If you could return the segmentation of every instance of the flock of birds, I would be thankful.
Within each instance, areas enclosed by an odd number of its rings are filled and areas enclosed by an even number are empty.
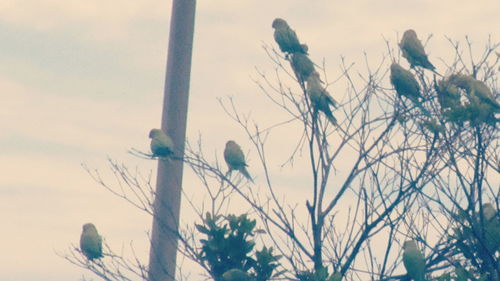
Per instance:
[[[291,66],[297,79],[303,87],[306,82],[309,100],[314,110],[315,116],[319,111],[323,112],[329,121],[333,124],[337,124],[337,121],[332,112],[331,107],[337,108],[337,103],[324,87],[322,85],[322,81],[319,74],[315,69],[314,64],[309,58],[308,53],[308,45],[300,43],[300,42],[294,30],[292,30],[286,21],[280,18],[276,18],[271,25],[274,29],[274,38],[280,49],[284,53],[286,58],[290,61]]]
[[[253,180],[246,168],[248,166],[245,160],[245,157],[241,148],[234,140],[230,140],[226,142],[224,153],[224,157],[225,161],[229,168],[228,175],[234,170],[238,171],[250,181],[253,182]],[[151,138],[150,148],[151,148],[153,158],[168,159],[174,156],[174,143],[170,136],[169,136],[164,132],[160,129],[152,129],[149,134],[149,138]]]
[[[425,258],[423,254],[418,248],[416,241],[412,240],[408,240],[403,243],[403,250],[402,261],[409,277],[415,281],[426,281],[425,273],[426,267]],[[98,233],[96,227],[91,223],[83,224],[83,228],[80,240],[80,246],[81,252],[90,262],[103,257],[102,246],[102,238]],[[497,236],[499,224],[496,211],[491,203],[485,203],[482,207],[482,218],[475,218],[474,223],[479,223],[482,219],[486,229],[486,242],[493,252],[498,251],[499,246]],[[251,281],[247,273],[238,269],[231,269],[223,274],[224,281]],[[338,276],[334,275],[334,280],[341,280],[342,276]],[[487,242],[496,241],[491,244]],[[489,226],[494,227],[489,229]]]
[[[80,249],[83,254],[88,260],[92,261],[103,257],[102,248],[102,239],[93,223],[85,223],[82,232],[80,239]],[[151,158],[156,159],[167,160],[173,157],[175,153],[173,140],[164,132],[160,129],[151,129],[149,136],[151,139],[150,146],[152,153]],[[224,152],[224,158],[229,168],[229,169],[226,175],[230,175],[233,170],[237,170],[250,181],[253,182],[253,180],[246,168],[248,166],[245,160],[245,157],[241,148],[235,141],[229,140],[226,144]]]
[[[305,89],[315,114],[322,112],[331,123],[336,125],[337,121],[333,114],[331,107],[337,108],[337,103],[325,88],[319,74],[315,69],[314,63],[309,59],[307,45],[301,44],[294,30],[293,31],[285,20],[276,17],[272,24],[274,31],[274,39],[290,64],[298,81]],[[460,74],[453,74],[436,84],[436,89],[439,95],[438,100],[443,108],[449,108],[460,105],[460,98],[457,94],[459,89],[463,90],[477,98],[480,102],[488,104],[496,113],[499,107],[490,90],[482,81],[477,80],[471,76]],[[390,80],[399,96],[404,96],[419,105],[419,101],[422,97],[419,84],[412,73],[394,61],[390,67]],[[414,30],[406,30],[399,45],[403,55],[407,60],[412,68],[419,67],[435,72],[435,67],[429,60],[423,46]],[[414,240],[410,240],[403,243],[403,263],[410,277],[416,281],[425,281],[425,258]],[[102,239],[93,223],[83,224],[83,229],[80,240],[80,248],[82,253],[88,260],[92,261],[103,257],[102,248]],[[253,180],[246,168],[247,164],[241,147],[234,140],[228,140],[225,145],[224,158],[229,169],[227,175],[236,170],[253,183]],[[151,140],[150,147],[152,152],[151,157],[166,160],[172,158],[175,153],[174,142],[162,129],[152,129],[149,134]],[[228,271],[223,277],[228,281],[244,280],[238,272]],[[491,219],[495,213],[491,204],[485,204],[484,208],[486,219]]]
[[[319,73],[315,69],[315,65],[309,58],[307,45],[300,42],[296,33],[284,19],[276,18],[272,24],[274,31],[274,38],[280,49],[290,63],[298,82],[303,86],[307,83],[306,92],[315,114],[322,111],[331,123],[337,124],[336,119],[333,115],[332,108],[337,108],[337,103],[334,99],[322,85]],[[495,114],[500,112],[500,107],[493,94],[486,84],[470,75],[455,73],[439,81],[434,83],[435,89],[438,95],[438,100],[443,110],[453,110],[457,114],[474,115],[466,111],[479,112],[483,119],[496,122]],[[420,85],[412,72],[404,68],[397,62],[393,62],[390,67],[390,81],[399,97],[403,96],[409,99],[427,115],[431,115],[422,105],[423,98]],[[405,31],[399,44],[403,56],[413,69],[417,67],[429,70],[440,76],[435,67],[429,60],[424,48],[415,31],[411,29]],[[466,106],[460,103],[462,91],[470,102]]]

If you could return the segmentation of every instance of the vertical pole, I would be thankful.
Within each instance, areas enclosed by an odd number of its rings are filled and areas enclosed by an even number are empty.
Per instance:
[[[173,139],[176,157],[182,157],[184,153],[190,76],[193,40],[196,0],[173,0],[172,6],[166,74],[161,128]],[[183,162],[178,160],[159,160],[157,175],[157,181],[154,208],[149,265],[149,281],[171,281],[175,280],[177,246],[178,242],[177,237],[179,221],[183,166]]]

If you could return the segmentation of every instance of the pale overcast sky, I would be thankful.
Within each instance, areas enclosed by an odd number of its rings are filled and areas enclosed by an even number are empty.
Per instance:
[[[136,158],[126,153],[130,147],[147,150],[149,145],[148,132],[152,127],[159,127],[165,70],[171,1],[147,0],[1,0],[0,7],[0,218],[2,222],[0,245],[0,281],[58,281],[79,280],[83,275],[92,276],[62,259],[56,253],[66,251],[71,244],[78,244],[82,224],[90,221],[95,223],[108,242],[119,248],[133,240],[141,256],[147,256],[147,233],[151,223],[149,218],[97,185],[81,167],[82,163],[105,172],[107,156],[147,172],[155,167],[155,162]],[[232,95],[244,111],[272,115],[274,111],[262,96],[252,78],[257,77],[255,67],[272,73],[273,67],[262,48],[263,44],[273,45],[271,22],[276,17],[283,17],[296,30],[301,40],[309,45],[311,56],[317,62],[326,61],[328,74],[338,76],[340,55],[362,66],[364,50],[376,62],[387,49],[383,38],[388,38],[396,49],[397,35],[412,27],[423,38],[433,35],[427,46],[430,57],[438,69],[442,65],[438,58],[449,54],[450,48],[444,36],[463,41],[465,35],[469,35],[481,51],[490,34],[494,42],[500,41],[500,0],[467,1],[463,0],[363,0],[344,1],[332,0],[206,0],[199,1],[197,9],[187,137],[195,140],[200,133],[206,142],[208,150],[221,152],[226,139],[232,138],[250,149],[244,133],[223,113],[216,98]],[[190,188],[196,188],[198,183],[190,173],[185,176]],[[250,160],[258,157],[250,152]],[[260,176],[256,168],[253,173]]]

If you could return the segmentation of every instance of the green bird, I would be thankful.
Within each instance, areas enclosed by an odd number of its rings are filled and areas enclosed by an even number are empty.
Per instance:
[[[307,54],[301,53],[292,53],[290,57],[290,63],[293,70],[298,81],[302,83],[304,83],[315,70],[314,64],[310,59]]]
[[[417,37],[416,31],[410,29],[405,31],[403,35],[402,39],[399,45],[401,49],[403,56],[407,59],[410,64],[412,68],[416,66],[420,66],[427,69],[434,71],[435,67],[431,64],[426,54],[423,46],[421,42]]]
[[[476,79],[471,76],[467,75],[456,74],[451,76],[452,78],[460,88],[464,89],[467,93],[472,102],[478,102],[490,106],[495,112],[499,110],[500,106],[494,97],[489,87],[482,81]]]
[[[331,275],[327,281],[341,281],[342,279],[342,274],[339,272],[335,272],[335,273]]]
[[[453,74],[447,79],[457,87],[464,90],[469,102],[466,107],[466,114],[471,118],[468,118],[476,122],[493,122],[493,124],[497,122],[496,113],[500,112],[500,106],[489,87],[482,81],[476,79],[470,75],[458,74]]]
[[[415,281],[425,281],[425,259],[423,255],[417,247],[416,242],[412,240],[404,241],[403,248],[403,263],[409,276]]]
[[[485,223],[484,227],[485,235],[485,245],[489,252],[493,255],[500,250],[500,220],[495,214]]]
[[[172,155],[173,155],[174,149],[174,145],[172,139],[161,130],[159,129],[151,129],[150,133],[149,134],[149,138],[151,138],[150,148],[151,148],[153,158],[154,157],[168,157]]]
[[[492,204],[490,203],[485,203],[484,205],[483,203],[482,210],[483,218],[487,221],[491,220],[492,218],[496,216],[496,212]]]
[[[333,115],[330,106],[337,107],[337,102],[335,101],[321,84],[321,79],[320,81],[319,73],[315,71],[309,77],[307,81],[307,91],[312,106],[315,112],[319,111],[323,112],[329,121],[333,124],[337,124],[337,120]]]
[[[252,279],[248,273],[243,271],[239,269],[231,269],[227,271],[221,276],[223,277],[225,281],[248,281],[252,280]]]
[[[500,249],[500,220],[497,216],[497,212],[494,207],[492,203],[485,203],[482,205],[483,225],[485,234],[485,238],[484,243],[489,252],[493,254]],[[480,218],[477,218],[478,223],[480,222]]]
[[[249,180],[253,183],[253,180],[246,168],[249,165],[245,162],[245,158],[243,152],[240,147],[235,141],[229,140],[226,144],[224,152],[224,158],[229,169],[228,172],[229,174],[233,170],[237,170],[245,176]]]
[[[390,69],[390,80],[396,91],[399,96],[404,96],[409,99],[420,109],[422,113],[428,117],[432,117],[430,113],[423,105],[419,100],[421,97],[420,86],[419,84],[411,72],[402,68],[398,63],[392,62]]]
[[[307,53],[307,49],[301,44],[294,30],[293,31],[285,20],[280,18],[273,19],[272,27],[274,28],[274,38],[279,47],[281,51],[289,54],[294,53]]]
[[[451,83],[449,77],[438,82],[435,81],[435,88],[437,95],[438,101],[442,109],[450,108],[451,109],[455,109],[461,106],[460,98],[461,96],[459,89],[455,84]]]
[[[85,223],[83,227],[82,233],[80,239],[80,248],[82,252],[88,259],[92,261],[92,260],[97,259],[103,257],[102,250],[102,238],[98,233],[96,227],[91,223]]]
[[[492,92],[488,86],[482,81],[475,79],[473,79],[472,84],[473,92],[472,94],[476,96],[480,101],[493,107],[497,112],[500,108],[499,104],[495,99]]]
[[[396,91],[399,96],[404,96],[415,102],[418,102],[418,100],[421,96],[420,91],[420,87],[417,81],[411,72],[403,68],[398,64],[393,62],[390,68],[391,73],[390,74],[390,80]]]

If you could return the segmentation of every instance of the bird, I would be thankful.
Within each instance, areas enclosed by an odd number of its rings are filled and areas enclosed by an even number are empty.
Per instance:
[[[300,83],[304,83],[308,78],[315,70],[314,64],[310,59],[307,54],[296,52],[297,53],[292,53],[290,57],[290,63],[293,70],[297,79]]]
[[[405,69],[395,62],[392,62],[390,69],[390,80],[399,96],[404,96],[412,101],[422,112],[422,113],[428,117],[432,117],[430,113],[423,105],[419,99],[422,97],[420,91],[420,86],[415,78],[411,72]]]
[[[103,257],[102,250],[102,238],[98,233],[96,228],[94,224],[90,223],[85,223],[83,227],[82,233],[80,239],[80,248],[82,252],[88,259],[92,261],[92,260],[97,259]]]
[[[500,107],[499,103],[496,101],[491,90],[490,89],[483,81],[475,79],[473,79],[472,85],[473,91],[473,95],[475,95],[482,102],[491,106],[497,111]]]
[[[484,203],[482,206],[482,212],[481,210],[482,218],[478,216],[475,221],[479,230],[481,227],[484,232],[484,239],[482,242],[489,252],[494,255],[500,248],[500,220],[497,216],[497,212],[494,207],[492,203]]]
[[[334,272],[336,273],[332,274],[328,280],[331,281],[341,281],[343,276],[342,275],[340,272]]]
[[[252,280],[252,279],[248,273],[242,270],[238,269],[231,269],[227,271],[221,276],[223,277],[225,281],[248,281]]]
[[[229,169],[227,173],[231,173],[232,170],[238,170],[242,174],[249,180],[253,183],[253,180],[246,168],[249,165],[245,162],[245,158],[243,153],[239,145],[233,140],[228,140],[226,144],[224,152],[224,158]]]
[[[478,80],[471,76],[459,73],[451,74],[448,79],[451,83],[464,90],[470,99],[476,99],[481,102],[486,103],[494,107],[498,107],[499,106],[494,97],[490,89],[486,85],[483,81]]]
[[[500,251],[500,219],[495,215],[497,214],[493,214],[493,215],[484,225],[485,238],[484,243],[489,252],[494,256],[496,252]],[[483,210],[484,213],[487,210]]]
[[[434,84],[437,95],[438,101],[442,109],[446,109],[447,108],[451,109],[455,109],[461,106],[460,98],[461,96],[459,89],[456,85],[450,82],[449,77],[438,82],[436,80],[434,76]]]
[[[272,23],[272,27],[274,28],[274,38],[279,47],[282,52],[290,54],[299,52],[300,53],[307,53],[307,50],[304,45],[301,44],[294,30],[293,31],[285,20],[280,18],[275,18]]]
[[[390,67],[390,80],[396,91],[399,96],[404,96],[408,98],[413,101],[417,101],[421,96],[420,90],[420,86],[417,81],[413,75],[410,71],[406,70],[398,64],[394,62]]]
[[[448,81],[465,92],[466,96],[469,101],[465,108],[465,113],[469,116],[469,120],[479,123],[485,122],[495,124],[498,120],[495,116],[496,113],[500,112],[500,106],[489,87],[482,81],[476,79],[472,76],[458,73],[459,74],[453,74],[449,76]]]
[[[333,124],[337,124],[337,120],[333,115],[330,106],[337,107],[337,102],[335,101],[321,84],[321,79],[320,81],[319,73],[315,71],[309,77],[307,81],[307,92],[312,105],[315,112],[322,111],[330,122]]]
[[[421,42],[417,37],[416,31],[409,29],[404,32],[402,39],[399,45],[401,49],[403,55],[407,60],[410,64],[412,68],[416,66],[420,66],[429,70],[434,71],[435,69],[434,65],[429,61],[428,57],[425,52],[424,48]]]
[[[486,203],[482,205],[482,210],[483,218],[488,221],[495,217],[496,213],[496,212],[492,204],[490,203]]]
[[[174,145],[172,139],[167,135],[160,129],[151,129],[149,134],[149,138],[151,138],[151,142],[150,147],[152,152],[152,156],[155,157],[168,157],[172,155],[173,155],[174,149]]]
[[[417,247],[416,242],[412,240],[404,241],[403,248],[403,263],[409,276],[415,281],[425,281],[425,259],[423,255]]]

